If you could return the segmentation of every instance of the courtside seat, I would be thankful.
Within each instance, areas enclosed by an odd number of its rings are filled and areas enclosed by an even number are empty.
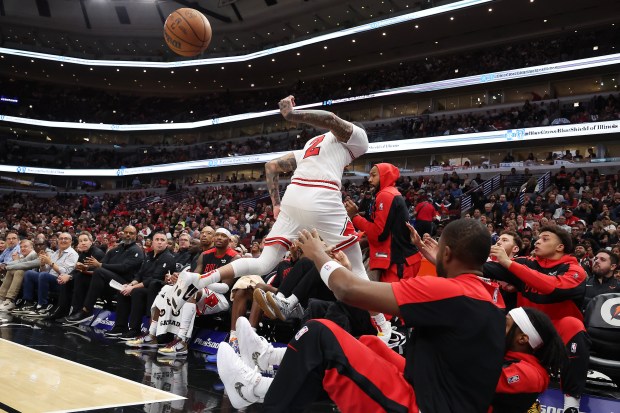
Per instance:
[[[592,369],[597,370],[607,375],[620,387],[620,293],[609,293],[594,297],[589,304],[585,312],[585,324],[592,341],[591,354],[590,360]]]

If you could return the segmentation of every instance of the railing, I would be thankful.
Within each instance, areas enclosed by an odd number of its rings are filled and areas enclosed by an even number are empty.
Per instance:
[[[469,211],[472,207],[472,194],[476,192],[482,191],[485,197],[487,197],[501,187],[502,178],[501,174],[497,174],[476,187],[471,189],[462,195],[461,200],[461,215],[463,215]]]

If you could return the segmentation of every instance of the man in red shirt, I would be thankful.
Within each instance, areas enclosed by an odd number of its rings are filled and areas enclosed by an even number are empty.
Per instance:
[[[425,192],[422,190],[419,191],[419,200],[414,210],[415,222],[415,229],[422,237],[426,232],[433,237],[433,221],[438,214],[432,203],[427,200]]]
[[[573,256],[569,255],[572,250],[572,243],[570,234],[558,227],[542,227],[540,236],[535,245],[533,257],[527,257],[510,259],[502,247],[494,245],[491,249],[491,255],[497,262],[487,262],[484,267],[485,277],[507,282],[515,286],[518,292],[517,301],[518,306],[537,308],[547,314],[554,324],[567,348],[569,355],[569,362],[562,370],[562,388],[564,395],[564,413],[578,413],[580,398],[585,386],[589,359],[590,339],[584,327],[582,314],[580,310],[585,293],[586,273]]]

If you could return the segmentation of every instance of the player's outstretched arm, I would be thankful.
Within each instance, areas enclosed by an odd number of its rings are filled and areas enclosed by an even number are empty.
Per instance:
[[[297,167],[297,165],[294,153],[289,153],[281,157],[268,161],[265,165],[265,172],[267,186],[271,199],[274,211],[274,217],[277,218],[279,211],[281,202],[279,190],[279,174],[282,173],[293,172]]]
[[[300,110],[294,109],[295,103],[293,96],[289,96],[279,101],[280,112],[287,121],[298,123],[305,123],[320,128],[329,129],[336,138],[341,142],[347,142],[351,136],[353,131],[353,124],[340,118],[331,112],[320,110]]]
[[[394,315],[400,315],[400,309],[398,305],[390,283],[373,282],[359,278],[346,267],[350,265],[344,253],[338,251],[332,259],[326,252],[324,244],[315,229],[311,232],[304,230],[300,232],[298,242],[305,256],[312,260],[319,271],[323,280],[332,291],[338,300],[350,305],[363,309]],[[333,261],[339,262],[336,266]]]

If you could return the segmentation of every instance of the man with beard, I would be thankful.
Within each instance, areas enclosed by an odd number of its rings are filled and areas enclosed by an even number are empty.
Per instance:
[[[587,247],[585,243],[580,243],[576,245],[576,246],[573,254],[579,263],[583,268],[586,272],[588,276],[592,276],[592,264],[590,260],[587,255]]]
[[[614,272],[616,271],[618,264],[618,257],[609,251],[604,249],[599,251],[595,256],[591,272],[592,275],[586,280],[586,289],[583,310],[585,311],[589,302],[596,296],[602,294],[616,292],[620,292],[620,284],[618,279],[614,278]]]
[[[108,251],[101,262],[93,257],[89,257],[84,260],[85,266],[94,270],[90,284],[78,287],[78,285],[74,285],[74,301],[78,293],[77,302],[83,302],[83,306],[81,310],[66,318],[67,323],[77,324],[93,318],[93,309],[97,299],[106,293],[110,293],[114,291],[109,285],[110,281],[114,280],[122,284],[129,283],[144,261],[144,254],[141,248],[136,244],[137,232],[134,226],[129,225],[124,229],[122,242],[117,246]]]
[[[396,188],[395,184],[400,175],[397,167],[388,163],[379,163],[371,168],[368,180],[375,193],[375,201],[367,218],[360,216],[357,207],[353,201],[349,199],[345,203],[348,215],[356,229],[364,232],[368,240],[370,252],[369,267],[372,272],[368,275],[373,281],[394,282],[402,278],[408,278],[416,276],[420,267],[421,257],[416,247],[412,244],[406,224],[409,220],[409,214],[404,198]]]
[[[213,248],[214,244],[213,240],[214,238],[215,230],[210,226],[206,226],[201,230],[200,237],[200,244],[203,252]],[[197,254],[192,261],[191,268],[195,269],[196,272],[202,272],[204,265],[202,261],[203,254]]]

